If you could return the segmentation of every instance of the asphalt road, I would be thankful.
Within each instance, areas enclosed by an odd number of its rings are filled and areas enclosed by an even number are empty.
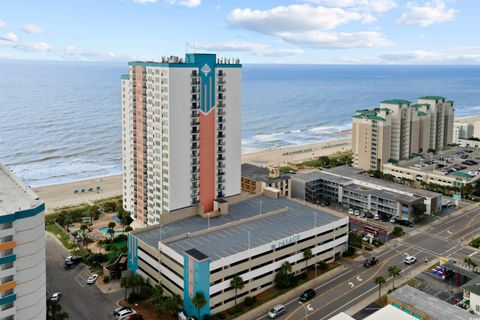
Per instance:
[[[417,265],[426,258],[430,259],[438,257],[449,257],[461,260],[468,256],[480,263],[480,253],[473,249],[462,245],[480,232],[480,207],[473,207],[458,215],[449,217],[442,223],[431,227],[427,226],[412,231],[401,239],[390,242],[377,256],[380,260],[378,265],[370,268],[364,268],[362,262],[346,263],[347,270],[314,288],[318,295],[306,304],[299,304],[298,299],[283,302],[288,312],[280,319],[289,320],[309,319],[314,320],[326,320],[358,303],[363,298],[377,291],[378,287],[373,283],[373,279],[380,275],[386,279],[390,278],[387,270],[390,265],[398,265],[402,271],[405,276],[415,265],[411,267],[403,264],[405,254],[414,255],[417,259]],[[255,317],[256,320],[267,319],[266,314],[260,314]],[[387,285],[392,286],[391,281]]]
[[[70,314],[70,320],[102,320],[113,319],[112,312],[115,307],[115,303],[119,298],[123,297],[123,291],[110,294],[104,294],[94,285],[87,285],[86,280],[90,274],[87,267],[83,263],[72,270],[64,270],[64,263],[65,259],[68,255],[68,251],[49,234],[47,233],[46,240],[47,268],[47,291],[50,296],[54,292],[60,291],[62,295],[60,302],[63,310]]]

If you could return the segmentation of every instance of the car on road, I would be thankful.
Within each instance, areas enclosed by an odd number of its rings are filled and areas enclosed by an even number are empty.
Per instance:
[[[98,278],[98,274],[93,274],[89,276],[87,280],[87,284],[94,284]]]
[[[354,214],[354,210],[352,208],[348,209],[348,211],[349,215],[353,215]]]
[[[412,256],[406,256],[403,262],[404,262],[404,264],[410,265],[416,262],[416,257]]]
[[[268,312],[268,317],[271,319],[275,319],[280,316],[284,314],[285,314],[286,311],[285,306],[281,305],[283,304],[279,304],[274,307]]]
[[[54,293],[53,293],[51,298],[50,300],[54,302],[58,302],[62,296],[62,293],[60,292],[56,292]]]
[[[311,289],[308,289],[300,295],[299,300],[301,302],[305,302],[315,297],[316,295],[316,294],[315,290]]]
[[[118,317],[122,311],[127,310],[134,310],[130,307],[126,306],[121,306],[117,308],[113,311],[113,315],[116,317]]]
[[[363,266],[368,268],[371,267],[375,265],[379,262],[379,259],[375,257],[371,257],[367,259],[366,259],[363,265]]]

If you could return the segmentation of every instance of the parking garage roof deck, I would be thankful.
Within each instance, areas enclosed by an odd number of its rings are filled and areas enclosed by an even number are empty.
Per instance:
[[[0,165],[0,216],[12,214],[16,212],[34,208],[38,206],[41,202],[33,191],[20,180],[10,172],[8,168],[1,164]]]
[[[259,196],[230,205],[228,214],[209,219],[212,231],[204,232],[187,237],[175,238],[171,241],[167,239],[190,232],[205,231],[208,227],[208,219],[199,216],[195,216],[176,221],[167,225],[157,226],[133,232],[134,236],[156,249],[160,240],[181,255],[191,249],[196,249],[209,256],[212,261],[244,251],[248,249],[248,239],[250,233],[250,247],[255,247],[277,241],[297,234],[312,229],[315,223],[315,211],[317,226],[325,225],[341,219],[324,211],[319,210],[309,205],[305,205],[289,199],[274,199],[263,196]],[[215,227],[243,220],[248,220],[217,229]],[[260,215],[260,208],[263,216],[256,219],[247,219]],[[275,214],[268,213],[278,210]]]
[[[314,171],[310,172],[292,175],[292,178],[298,181],[301,181],[305,183],[311,182],[317,180],[322,179],[336,183],[340,185],[351,183],[351,179],[348,179],[343,177],[337,176],[320,171]]]

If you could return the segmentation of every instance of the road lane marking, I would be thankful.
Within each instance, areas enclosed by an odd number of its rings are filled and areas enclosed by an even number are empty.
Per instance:
[[[357,276],[357,281],[361,282],[364,280],[359,276]]]
[[[368,283],[368,280],[371,280],[380,273],[385,265],[391,260],[396,257],[400,255],[402,253],[398,253],[386,259],[385,261],[378,265],[379,267],[377,271],[364,282],[358,285],[356,289],[361,287]],[[318,311],[325,306],[330,304],[334,301],[339,300],[337,299],[341,298],[347,294],[351,293],[351,290],[350,290],[333,300],[324,305],[323,304],[321,308],[316,308],[312,313],[312,314]],[[339,284],[339,285],[333,287],[316,297],[319,298],[324,296],[328,293],[339,287],[340,287],[344,284]],[[303,307],[297,307],[292,313],[285,318],[285,320],[288,320],[298,312]]]
[[[452,232],[446,231],[452,236],[456,235],[471,227],[471,225],[473,221],[478,219],[478,212],[474,214],[474,215],[465,226],[456,232],[454,233],[450,233]]]
[[[474,252],[467,256],[471,257],[478,253],[478,251],[476,251]]]
[[[353,288],[355,286],[354,283],[350,282],[348,282],[348,286],[349,284],[350,288]]]

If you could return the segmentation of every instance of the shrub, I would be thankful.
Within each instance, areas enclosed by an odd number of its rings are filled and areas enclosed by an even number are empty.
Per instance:
[[[147,285],[142,285],[138,293],[138,300],[145,300],[151,297],[153,293],[153,289],[154,290],[151,286]]]
[[[355,248],[351,246],[349,246],[347,250],[342,253],[342,256],[345,257],[353,256],[355,252]]]
[[[128,240],[128,236],[125,234],[121,234],[117,236],[113,239],[113,243],[115,243],[124,242]]]
[[[103,283],[107,284],[108,283],[110,282],[110,277],[109,276],[105,276],[103,279]]]
[[[403,236],[405,233],[402,227],[398,226],[395,226],[393,230],[390,234],[390,236],[395,238]]]
[[[233,315],[238,314],[242,312],[243,312],[243,308],[242,305],[237,305],[235,306],[228,311],[229,313],[229,314]]]
[[[255,304],[257,300],[255,296],[249,296],[245,298],[244,302],[245,306],[249,307],[254,305]]]
[[[319,262],[318,263],[318,268],[321,270],[326,270],[328,268],[328,264],[324,261],[323,260]]]
[[[139,298],[139,294],[137,292],[133,292],[133,290],[129,295],[127,299],[127,300],[129,304],[133,304],[135,302],[140,300]]]

